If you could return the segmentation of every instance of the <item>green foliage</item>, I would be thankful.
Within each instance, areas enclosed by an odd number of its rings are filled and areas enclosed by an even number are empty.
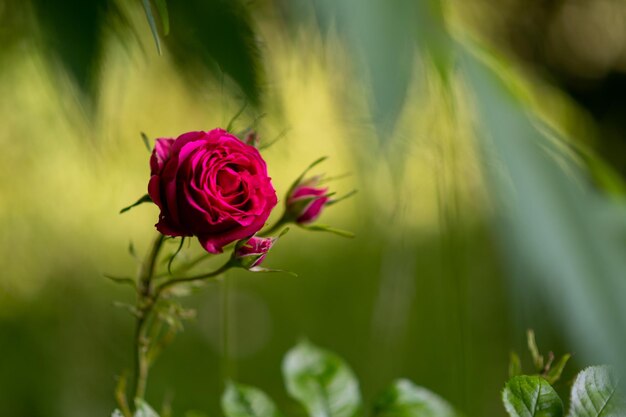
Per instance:
[[[288,393],[305,407],[311,417],[353,417],[358,411],[361,405],[361,399],[358,382],[352,371],[342,359],[334,354],[319,348],[308,342],[304,341],[288,352],[283,362],[283,373]]]
[[[223,393],[221,402],[223,411],[226,417],[280,417],[281,415],[272,401],[265,393],[258,389],[250,386],[229,382],[224,393]]]
[[[422,387],[417,386],[408,380],[402,379],[396,381],[386,390],[380,396],[374,406],[374,417],[457,417],[459,415],[447,402],[437,395],[430,391]]]
[[[357,379],[346,363],[336,355],[306,342],[301,342],[286,354],[283,364],[283,372],[288,393],[305,407],[310,417],[353,417],[361,408],[361,399]],[[457,417],[461,416],[447,402],[427,389],[417,386],[410,381],[403,379],[396,381],[382,393],[374,405],[373,417]],[[269,397],[257,388],[229,382],[222,397],[222,408],[226,417],[280,417],[281,415]]]
[[[579,373],[572,388],[570,411],[567,417],[621,417],[626,416],[626,405],[623,397],[616,392],[617,388],[617,378],[614,372],[606,366],[592,366]]]
[[[566,417],[626,417],[626,403],[623,397],[617,391],[617,378],[614,371],[606,366],[592,366],[579,373],[571,390],[570,409]],[[564,416],[563,403],[546,378],[537,375],[531,376],[515,376],[507,382],[502,396],[505,408],[511,417],[560,417]],[[555,372],[560,374],[562,366],[558,365]],[[566,362],[566,358],[560,362]],[[563,357],[568,358],[569,354]]]
[[[505,407],[511,417],[563,417],[563,405],[561,400],[556,392],[546,380],[538,376],[517,376],[508,381],[503,392],[502,396]]]

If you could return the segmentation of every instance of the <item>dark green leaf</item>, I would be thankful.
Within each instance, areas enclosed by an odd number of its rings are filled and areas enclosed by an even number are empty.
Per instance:
[[[221,401],[223,413],[227,417],[280,417],[280,414],[273,402],[265,393],[258,389],[250,386],[229,382],[227,385]]]
[[[146,194],[140,198],[134,203],[120,210],[120,214],[124,213],[137,206],[144,203],[152,202],[152,201],[148,194]]]
[[[172,54],[175,62],[189,81],[206,84],[206,69],[210,70],[220,81],[224,75],[230,77],[241,89],[251,104],[255,105],[259,104],[262,72],[258,43],[252,25],[249,10],[241,0],[188,0],[169,2],[170,34],[164,40]]]
[[[456,417],[460,415],[447,402],[437,395],[427,389],[417,386],[408,380],[398,380],[379,397],[374,407],[374,417]]]
[[[96,88],[95,77],[97,66],[102,48],[101,36],[103,31],[104,24],[110,16],[122,17],[114,1],[102,0],[67,0],[62,3],[46,0],[32,0],[32,5],[39,23],[45,51],[57,56],[85,93],[94,93]],[[118,19],[121,23],[124,19]]]
[[[508,381],[503,392],[502,397],[506,410],[511,417],[563,417],[563,405],[561,400],[556,392],[546,380],[538,376],[517,376]]]
[[[579,373],[572,388],[569,417],[622,417],[626,416],[626,404],[623,397],[617,393],[617,378],[614,372],[608,366],[593,366],[586,369]]]
[[[311,417],[353,417],[358,411],[361,405],[361,399],[358,382],[352,371],[344,361],[336,355],[315,346],[308,342],[302,342],[288,352],[283,362],[283,372],[288,393],[305,407]]]

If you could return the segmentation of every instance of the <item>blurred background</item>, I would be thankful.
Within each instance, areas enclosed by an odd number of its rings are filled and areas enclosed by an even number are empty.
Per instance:
[[[330,184],[339,194],[357,188],[358,195],[325,211],[320,222],[356,232],[355,240],[294,229],[273,249],[266,266],[295,271],[298,275],[231,272],[227,320],[221,307],[223,283],[212,283],[183,301],[199,313],[153,367],[147,397],[156,408],[164,397],[171,399],[175,417],[191,410],[217,416],[224,375],[263,388],[287,415],[302,416],[305,412],[286,395],[280,371],[281,356],[302,337],[339,354],[354,368],[368,403],[395,378],[406,377],[442,395],[468,416],[504,416],[499,394],[506,378],[510,350],[525,352],[525,329],[534,328],[541,350],[575,354],[560,389],[565,392],[575,372],[585,365],[608,362],[626,370],[626,215],[624,209],[626,159],[626,6],[619,0],[394,1],[270,0],[246,1],[205,0],[156,2],[0,0],[0,260],[0,406],[3,416],[32,417],[108,416],[114,407],[113,390],[117,375],[131,367],[133,317],[113,302],[133,302],[132,290],[105,279],[103,275],[132,276],[138,265],[127,249],[131,243],[141,257],[154,232],[158,209],[146,204],[120,216],[119,210],[146,193],[149,155],[140,138],[174,137],[186,131],[223,127],[246,104],[235,131],[254,125],[265,143],[281,139],[262,152],[280,197],[308,163],[323,155],[331,157],[315,171],[348,176]],[[200,251],[195,241],[181,256],[192,256]],[[221,336],[229,334],[226,352]]]

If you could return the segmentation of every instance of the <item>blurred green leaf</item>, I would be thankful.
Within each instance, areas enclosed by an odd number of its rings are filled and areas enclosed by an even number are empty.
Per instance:
[[[430,391],[422,387],[417,386],[408,380],[401,379],[395,382],[379,397],[374,406],[374,417],[455,417],[460,415],[447,402],[437,395]]]
[[[134,416],[135,417],[159,417],[159,416],[144,400],[138,399],[134,402],[136,402],[136,410]]]
[[[338,356],[304,341],[299,344],[288,352],[283,362],[283,373],[288,393],[295,399],[302,403],[311,417],[353,417],[358,411],[361,405],[361,398],[357,379],[346,363]]]
[[[614,372],[608,366],[593,366],[587,368],[578,374],[572,388],[569,417],[621,417],[626,416],[626,404],[623,397],[617,393],[617,378]]]
[[[249,386],[232,382],[228,382],[221,401],[223,411],[226,417],[280,417],[280,414],[272,400],[263,392],[256,388]]]
[[[509,380],[506,385],[502,394],[502,398],[506,409],[508,413],[511,417],[559,417],[563,416],[563,405],[561,400],[556,392],[546,380],[538,376],[518,376]]]
[[[41,39],[45,46],[44,50],[58,57],[83,91],[93,95],[96,89],[95,76],[103,45],[101,38],[105,22],[113,15],[121,18],[121,14],[113,1],[103,0],[68,0],[61,3],[45,0],[32,0],[32,6],[39,24],[38,28],[42,31]]]
[[[172,54],[175,62],[180,70],[191,81],[199,81],[204,85],[207,69],[212,72],[221,80],[226,74],[239,86],[251,104],[259,104],[261,89],[262,69],[258,44],[248,9],[241,0],[189,0],[183,2],[179,1],[169,2],[170,34],[164,40]]]
[[[586,354],[592,360],[600,356],[609,357],[624,372],[626,368],[623,353],[626,349],[626,302],[626,281],[623,274],[626,269],[626,251],[623,243],[626,236],[626,211],[624,206],[600,194],[590,186],[590,177],[575,164],[558,164],[553,153],[546,152],[547,137],[533,124],[523,101],[490,64],[492,60],[472,45],[463,44],[459,49],[463,55],[463,68],[473,92],[482,129],[477,132],[488,169],[486,178],[497,201],[506,227],[499,228],[511,258],[520,261],[527,268],[522,275],[529,278],[516,285],[517,291],[525,291],[530,284],[545,297],[578,350]],[[560,154],[564,161],[568,155]]]

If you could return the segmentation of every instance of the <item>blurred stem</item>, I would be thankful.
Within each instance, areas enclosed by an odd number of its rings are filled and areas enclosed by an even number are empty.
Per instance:
[[[228,270],[232,265],[230,259],[223,265],[215,271],[195,276],[174,278],[155,287],[154,280],[159,276],[155,273],[159,254],[166,236],[159,234],[155,239],[141,266],[139,273],[136,308],[138,313],[136,325],[134,349],[135,361],[133,401],[143,400],[145,396],[147,381],[150,367],[153,360],[160,351],[170,342],[174,335],[168,333],[155,349],[151,349],[152,339],[156,339],[161,330],[156,331],[156,336],[150,337],[151,331],[159,328],[162,319],[154,316],[155,308],[162,294],[168,289],[180,284],[203,280],[214,277]],[[204,259],[204,255],[198,261]]]
[[[262,231],[259,235],[262,236],[268,237],[273,234],[277,234],[275,233],[289,222],[286,218],[285,214],[284,213],[283,216],[273,225],[267,229]]]

